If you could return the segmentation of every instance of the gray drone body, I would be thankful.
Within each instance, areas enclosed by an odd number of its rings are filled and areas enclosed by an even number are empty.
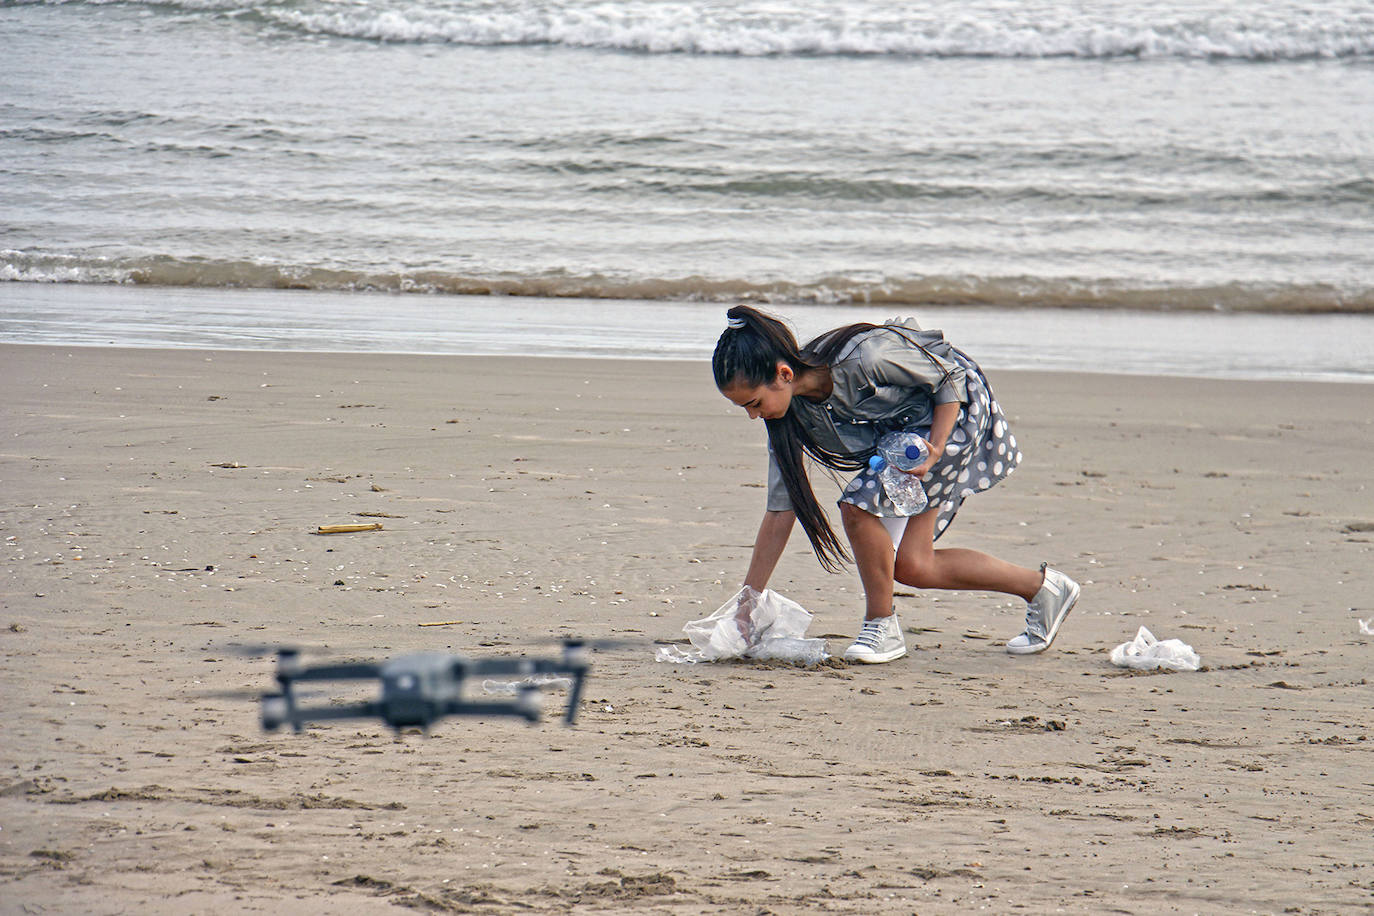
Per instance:
[[[280,691],[262,696],[262,724],[269,732],[287,724],[300,733],[307,723],[334,719],[377,718],[396,729],[418,727],[426,730],[435,722],[447,716],[516,716],[533,723],[540,719],[542,694],[539,685],[531,680],[536,676],[566,676],[572,683],[564,723],[573,724],[589,665],[586,646],[581,640],[569,640],[560,658],[474,659],[454,654],[432,651],[412,653],[381,662],[305,666],[297,649],[279,649],[276,676]],[[377,680],[380,692],[375,700],[352,704],[308,707],[299,705],[294,688],[301,682],[363,680]],[[465,697],[464,688],[470,679],[483,676],[524,677],[513,700],[474,701]]]

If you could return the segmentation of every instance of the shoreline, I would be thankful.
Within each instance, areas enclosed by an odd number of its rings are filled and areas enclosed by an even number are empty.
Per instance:
[[[548,356],[706,361],[724,323],[725,305],[715,303],[450,296],[325,292],[24,285],[0,287],[9,294],[0,315],[0,341],[15,344],[302,352]],[[941,327],[953,344],[976,354],[984,368],[1217,378],[1374,382],[1374,315],[1341,315],[1117,311],[946,306],[908,311],[926,327]],[[890,306],[766,306],[789,321],[802,339],[851,321],[881,322],[902,311]]]
[[[382,350],[239,348],[152,345],[144,346],[92,343],[17,342],[0,339],[0,352],[13,348],[55,351],[69,350],[93,352],[160,354],[259,354],[272,357],[322,357],[393,360],[461,359],[502,363],[530,359],[575,365],[582,364],[669,364],[685,368],[709,366],[709,353],[703,358],[642,356],[638,355],[582,355],[534,353],[517,355],[505,352],[398,351]],[[1092,377],[1133,379],[1139,381],[1158,379],[1186,383],[1217,382],[1240,385],[1248,384],[1349,386],[1361,389],[1374,382],[1374,374],[1368,380],[1339,377],[1277,377],[1259,376],[1221,377],[1207,374],[1155,373],[1144,371],[1110,371],[1056,367],[1055,368],[1016,367],[997,367],[991,370],[1000,374],[1061,377]]]
[[[1081,601],[1050,653],[1013,659],[1000,644],[1020,629],[1021,609],[996,595],[902,591],[896,603],[913,652],[893,665],[810,669],[747,664],[680,666],[654,662],[652,649],[727,600],[744,569],[763,501],[763,433],[716,393],[701,362],[4,346],[3,555],[0,686],[13,709],[0,757],[0,870],[7,899],[74,911],[278,907],[305,898],[320,912],[367,912],[380,904],[545,912],[616,903],[638,909],[961,913],[981,906],[1081,913],[1308,908],[1341,912],[1369,905],[1374,867],[1352,851],[1369,831],[1367,690],[1371,577],[1374,420],[1366,415],[1367,385],[988,371],[1027,460],[1009,479],[967,502],[941,545],[978,547],[1027,565],[1050,559],[1085,585]],[[597,653],[577,726],[552,722],[565,694],[552,690],[543,724],[448,718],[425,737],[358,720],[325,724],[301,736],[260,731],[254,694],[271,686],[271,661],[233,655],[234,643],[330,646],[337,657],[380,658],[425,648],[485,657],[543,653],[564,634],[629,639],[632,646]],[[817,615],[809,631],[841,652],[862,612],[856,575],[825,575],[795,532],[772,585]],[[1106,654],[1142,626],[1195,647],[1204,671],[1152,676],[1112,668]],[[368,533],[317,536],[320,523],[381,522]],[[838,492],[818,480],[823,505]]]

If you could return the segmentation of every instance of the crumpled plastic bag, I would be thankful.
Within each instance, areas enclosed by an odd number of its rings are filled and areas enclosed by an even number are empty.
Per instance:
[[[1111,651],[1110,660],[1113,665],[1140,670],[1153,670],[1163,668],[1179,671],[1197,671],[1202,661],[1192,647],[1177,639],[1159,640],[1143,625],[1132,641],[1120,645]]]
[[[1374,636],[1374,618],[1369,619],[1371,620],[1358,619],[1359,629],[1361,634]]]
[[[767,659],[816,664],[828,657],[825,639],[804,636],[813,616],[798,604],[770,589],[760,592],[745,585],[739,592],[710,616],[687,623],[683,628],[692,646],[690,652],[676,646],[658,646],[655,656],[658,661],[677,663],[699,663],[741,658]]]

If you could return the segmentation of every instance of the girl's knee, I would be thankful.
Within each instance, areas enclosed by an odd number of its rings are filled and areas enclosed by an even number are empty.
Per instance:
[[[934,574],[932,558],[920,556],[904,555],[899,552],[895,559],[894,572],[894,577],[897,581],[909,586],[919,588],[928,588],[935,587]]]

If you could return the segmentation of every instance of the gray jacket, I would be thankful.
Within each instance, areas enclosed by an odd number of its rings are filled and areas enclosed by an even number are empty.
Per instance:
[[[873,449],[877,439],[890,430],[929,428],[936,404],[952,402],[967,403],[966,371],[952,356],[953,349],[939,330],[921,330],[914,319],[893,320],[875,329],[855,335],[831,364],[833,391],[823,403],[794,397],[789,409],[814,438],[832,449],[859,454]],[[782,511],[793,508],[770,446],[767,510]]]

